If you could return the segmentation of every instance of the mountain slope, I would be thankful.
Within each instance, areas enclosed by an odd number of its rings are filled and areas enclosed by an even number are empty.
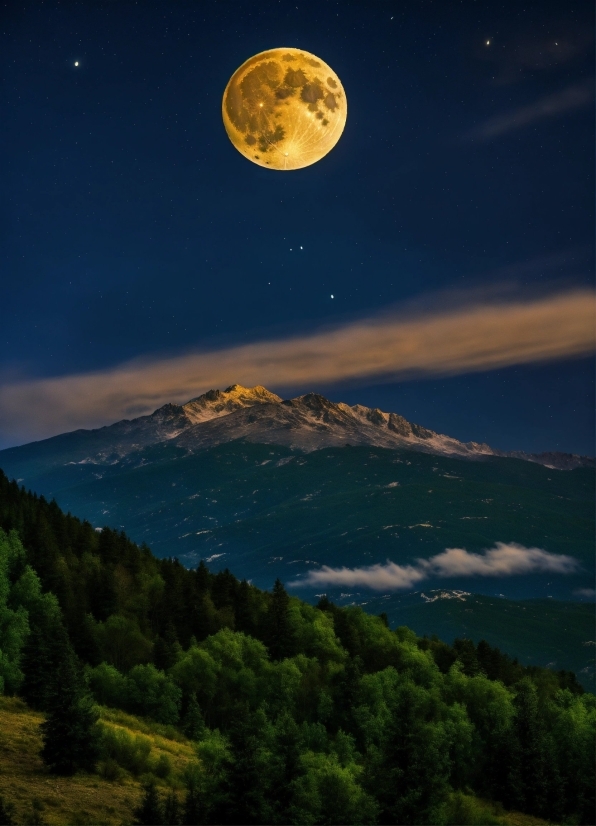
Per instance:
[[[311,601],[323,590],[340,604],[355,600],[374,613],[396,611],[392,618],[422,631],[433,626],[418,620],[444,609],[434,603],[419,608],[420,596],[410,603],[405,596],[359,590],[359,596],[345,596],[346,588],[303,586],[308,574],[324,566],[358,568],[391,561],[404,567],[457,547],[479,555],[502,541],[573,557],[581,566],[571,575],[535,573],[529,576],[427,578],[425,588],[459,589],[492,599],[496,606],[484,612],[489,639],[521,656],[532,646],[512,650],[504,600],[547,599],[574,600],[594,587],[594,473],[588,462],[577,457],[548,456],[543,464],[523,458],[501,457],[485,445],[465,444],[417,426],[396,415],[361,407],[335,404],[313,393],[285,402],[262,388],[231,387],[224,391],[212,391],[182,406],[168,405],[149,416],[93,431],[79,431],[0,453],[0,464],[8,474],[99,528],[107,524],[123,529],[137,542],[147,542],[158,557],[176,557],[191,569],[203,558],[215,572],[227,567],[261,587],[270,588],[276,577],[287,583],[302,582],[296,593]],[[467,606],[452,620],[437,618],[436,633],[456,636],[467,633]],[[570,633],[574,669],[583,669],[584,631]],[[547,611],[538,635],[548,641],[560,620]],[[543,645],[532,662],[568,661]],[[397,605],[409,608],[400,620]],[[555,465],[572,469],[562,473],[551,468]]]
[[[49,826],[61,826],[66,823],[95,824],[120,824],[134,822],[134,811],[143,795],[143,782],[118,766],[116,779],[109,779],[99,774],[78,774],[73,777],[50,777],[39,755],[42,744],[40,726],[44,718],[42,714],[28,708],[20,699],[0,696],[0,728],[2,732],[2,749],[0,753],[0,796],[14,807],[14,815],[19,823],[45,823]],[[149,748],[147,762],[155,763],[161,755],[174,762],[178,784],[186,767],[196,759],[194,746],[179,735],[176,741],[162,732],[154,733],[152,729],[163,729],[144,720],[108,709],[101,708],[102,727],[114,732],[125,731]]]
[[[572,575],[501,578],[475,578],[473,589],[517,598],[554,596],[569,600],[574,590],[592,586],[594,519],[593,508],[594,472],[583,467],[562,474],[532,463],[489,456],[479,461],[370,447],[331,448],[305,453],[276,446],[235,441],[192,454],[170,443],[150,447],[109,466],[69,465],[46,475],[40,492],[56,497],[61,507],[90,520],[92,524],[121,526],[138,542],[146,541],[159,557],[175,556],[190,567],[204,557],[215,569],[227,566],[262,587],[270,587],[276,576],[289,582],[322,565],[355,567],[391,561],[406,565],[456,546],[478,554],[498,541],[518,543],[576,557],[584,568]],[[448,585],[471,590],[469,577]]]

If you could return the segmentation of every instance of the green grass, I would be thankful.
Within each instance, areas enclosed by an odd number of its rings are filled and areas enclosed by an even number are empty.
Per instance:
[[[31,710],[18,698],[0,697],[0,794],[5,802],[14,805],[14,817],[17,823],[31,823],[35,811],[48,826],[70,824],[117,824],[132,823],[134,810],[142,794],[142,781],[148,777],[147,771],[136,774],[117,765],[118,771],[106,772],[102,761],[96,774],[79,773],[73,777],[59,777],[49,774],[40,758],[41,738],[39,728],[44,716]],[[159,785],[178,789],[182,788],[181,776],[186,766],[197,759],[192,743],[178,734],[175,740],[169,737],[163,727],[114,710],[101,708],[101,725],[112,734],[124,733],[130,739],[143,738],[146,742],[147,759],[145,769],[154,770],[166,756],[171,766],[171,772],[165,777],[153,774]]]

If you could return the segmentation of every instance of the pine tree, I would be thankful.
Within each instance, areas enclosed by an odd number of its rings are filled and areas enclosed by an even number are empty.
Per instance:
[[[296,642],[294,630],[291,624],[289,609],[289,597],[281,581],[276,578],[266,619],[266,640],[272,660],[281,660],[293,656],[296,652]]]
[[[97,723],[98,713],[86,690],[79,664],[71,648],[67,647],[50,680],[47,697],[47,717],[41,727],[43,743],[41,754],[43,760],[53,773],[72,776],[77,770],[94,771],[99,752]]]
[[[269,781],[270,785],[271,808],[274,823],[290,823],[290,808],[294,791],[293,782],[302,774],[300,762],[301,748],[300,728],[292,716],[288,711],[284,711],[275,721],[274,738],[272,745],[272,756]]]
[[[21,663],[24,678],[19,692],[29,706],[37,710],[46,711],[48,707],[50,686],[53,674],[70,647],[67,634],[62,621],[59,608],[53,595],[47,593],[30,614],[30,632],[23,649]]]
[[[163,637],[158,636],[154,648],[154,662],[157,668],[166,671],[175,664],[182,650],[179,642],[177,638],[176,631],[173,624],[170,619],[167,624]]]
[[[401,691],[391,715],[384,728],[382,748],[378,751],[371,749],[367,783],[371,794],[375,796],[380,805],[379,824],[430,823],[432,809],[443,800],[448,786],[449,768],[449,756],[445,748],[444,729],[424,721],[424,691],[411,684]]]
[[[212,576],[207,566],[202,559],[196,569],[196,588],[199,593],[205,593],[209,591],[212,578]]]
[[[256,626],[251,608],[250,593],[250,586],[246,580],[242,580],[237,590],[234,604],[235,624],[235,629],[251,636],[255,636]]]
[[[517,683],[514,701],[515,712],[514,729],[515,735],[510,764],[509,783],[509,799],[505,802],[520,807],[524,811],[541,816],[546,815],[548,794],[548,773],[546,763],[546,747],[543,724],[538,705],[538,698],[535,686],[528,678],[524,678]]]
[[[205,724],[201,710],[196,698],[196,694],[192,694],[188,699],[186,705],[186,709],[182,718],[182,729],[188,738],[192,740],[199,740],[205,734]]]
[[[178,798],[174,790],[171,790],[165,801],[163,809],[163,822],[164,826],[178,826],[180,823],[180,816]]]
[[[335,728],[340,728],[349,733],[362,737],[361,728],[355,722],[352,710],[358,706],[358,696],[363,667],[362,659],[359,655],[348,660],[342,672],[340,672],[336,680],[335,701],[334,705],[335,711]]]
[[[160,826],[165,823],[163,811],[159,795],[154,782],[150,781],[144,788],[144,795],[139,805],[134,812],[136,826]]]
[[[221,795],[212,814],[215,822],[230,824],[264,824],[272,822],[271,769],[268,750],[262,741],[266,736],[266,717],[260,709],[252,716],[246,706],[242,711],[239,707],[237,717],[232,723],[228,734],[232,751],[232,757],[227,774],[221,785]]]
[[[196,826],[203,822],[202,816],[203,814],[198,789],[195,783],[190,783],[187,787],[187,791],[184,803],[182,822],[183,826]]]

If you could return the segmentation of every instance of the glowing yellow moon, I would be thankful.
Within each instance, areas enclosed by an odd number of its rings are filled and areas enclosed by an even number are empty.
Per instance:
[[[317,162],[335,146],[343,132],[347,115],[347,104],[345,92],[337,75],[324,61],[312,54],[295,48],[279,48],[262,52],[252,57],[239,67],[228,83],[223,96],[222,111],[224,126],[233,145],[247,158],[258,165],[272,169],[287,170],[299,169]]]

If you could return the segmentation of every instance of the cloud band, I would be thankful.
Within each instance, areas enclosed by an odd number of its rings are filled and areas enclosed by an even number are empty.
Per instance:
[[[392,562],[357,568],[333,568],[325,566],[318,570],[311,570],[304,579],[290,584],[294,587],[307,586],[331,586],[366,587],[374,590],[385,591],[405,590],[433,577],[446,578],[469,576],[507,576],[537,573],[570,574],[580,569],[577,560],[569,556],[556,554],[534,547],[528,548],[516,543],[497,542],[494,547],[481,554],[469,553],[464,549],[450,548],[428,559],[418,559],[415,565],[399,565]]]
[[[461,305],[413,315],[402,309],[386,315],[371,317],[314,333],[165,358],[139,360],[98,372],[43,379],[15,381],[0,386],[0,433],[5,443],[41,438],[75,428],[100,426],[120,419],[149,413],[166,402],[183,402],[209,389],[240,383],[246,386],[263,384],[277,390],[315,387],[345,381],[450,375],[584,355],[594,351],[594,292],[586,287],[537,298],[496,301],[476,298]]]
[[[490,140],[539,122],[553,118],[574,110],[586,107],[593,102],[593,90],[591,84],[582,84],[569,87],[561,91],[541,98],[530,104],[490,118],[466,134],[466,139]]]

